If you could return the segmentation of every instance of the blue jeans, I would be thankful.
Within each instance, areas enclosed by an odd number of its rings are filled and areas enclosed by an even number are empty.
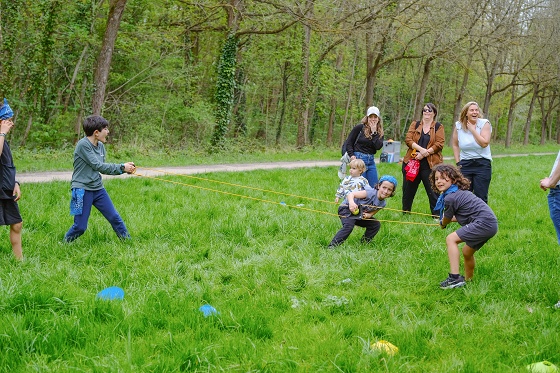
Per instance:
[[[550,212],[550,216],[556,231],[558,242],[560,244],[560,187],[556,187],[549,189],[548,200],[549,208]]]
[[[378,175],[375,162],[375,154],[369,154],[358,152],[354,152],[355,157],[364,161],[366,167],[366,171],[361,175],[366,178],[373,189],[378,182]]]
[[[118,212],[116,210],[109,196],[104,188],[96,191],[85,191],[83,199],[83,210],[81,215],[74,215],[74,223],[65,235],[64,239],[67,243],[73,241],[82,235],[86,230],[92,206],[96,207],[109,222],[119,238],[124,239],[129,238],[130,236],[124,223]]]

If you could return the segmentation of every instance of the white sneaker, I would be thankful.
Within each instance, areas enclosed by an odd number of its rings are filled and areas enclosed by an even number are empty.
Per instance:
[[[555,307],[553,308],[560,309],[560,299],[554,306]]]

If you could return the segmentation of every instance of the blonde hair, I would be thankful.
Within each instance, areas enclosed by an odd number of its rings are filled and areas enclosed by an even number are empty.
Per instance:
[[[479,118],[483,118],[482,114],[480,112],[480,107],[477,102],[471,101],[464,105],[461,111],[459,120],[462,125],[462,127],[465,131],[467,128],[467,123],[468,119],[467,117],[468,111],[470,106],[475,105],[478,107],[479,111]]]
[[[349,162],[350,167],[354,167],[362,174],[364,171],[365,173],[366,167],[364,161],[361,159],[357,158]]]

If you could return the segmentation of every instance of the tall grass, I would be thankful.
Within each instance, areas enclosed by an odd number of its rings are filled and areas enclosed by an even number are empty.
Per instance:
[[[527,364],[545,359],[560,365],[560,311],[552,307],[560,297],[558,244],[548,214],[546,194],[538,188],[538,181],[549,173],[555,156],[495,159],[489,202],[500,220],[499,234],[478,252],[475,279],[466,288],[443,291],[437,285],[449,272],[444,237],[457,226],[443,230],[429,225],[432,219],[419,215],[404,216],[398,211],[380,211],[378,218],[398,223],[385,222],[372,244],[361,244],[359,227],[336,251],[325,248],[340,226],[334,204],[304,198],[332,201],[338,182],[335,169],[320,168],[212,174],[201,177],[291,194],[282,195],[178,176],[165,176],[172,183],[142,177],[106,180],[106,187],[134,238],[119,242],[108,224],[95,210],[87,232],[71,245],[60,242],[71,222],[68,183],[24,184],[24,198],[20,205],[24,219],[24,263],[13,260],[6,230],[0,245],[0,370],[7,372],[213,372],[217,371],[310,372],[523,372]],[[94,296],[107,286],[122,286],[126,294],[123,301],[99,301]],[[371,350],[369,345],[382,338],[400,348],[394,357]],[[419,190],[412,210],[428,213],[428,203],[423,190]],[[379,164],[380,174],[390,173],[402,180],[399,164]],[[205,318],[198,308],[207,303],[215,307],[220,314]],[[387,206],[399,210],[401,194],[400,190]]]

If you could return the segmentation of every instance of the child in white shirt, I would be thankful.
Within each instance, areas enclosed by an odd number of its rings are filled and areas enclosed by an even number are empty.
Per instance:
[[[365,171],[366,167],[364,161],[360,159],[354,159],[349,163],[350,169],[350,175],[344,178],[341,182],[337,190],[335,197],[335,202],[338,203],[340,199],[344,200],[349,193],[354,192],[360,191],[364,190],[366,185],[370,185],[368,181],[365,177],[361,176]]]

